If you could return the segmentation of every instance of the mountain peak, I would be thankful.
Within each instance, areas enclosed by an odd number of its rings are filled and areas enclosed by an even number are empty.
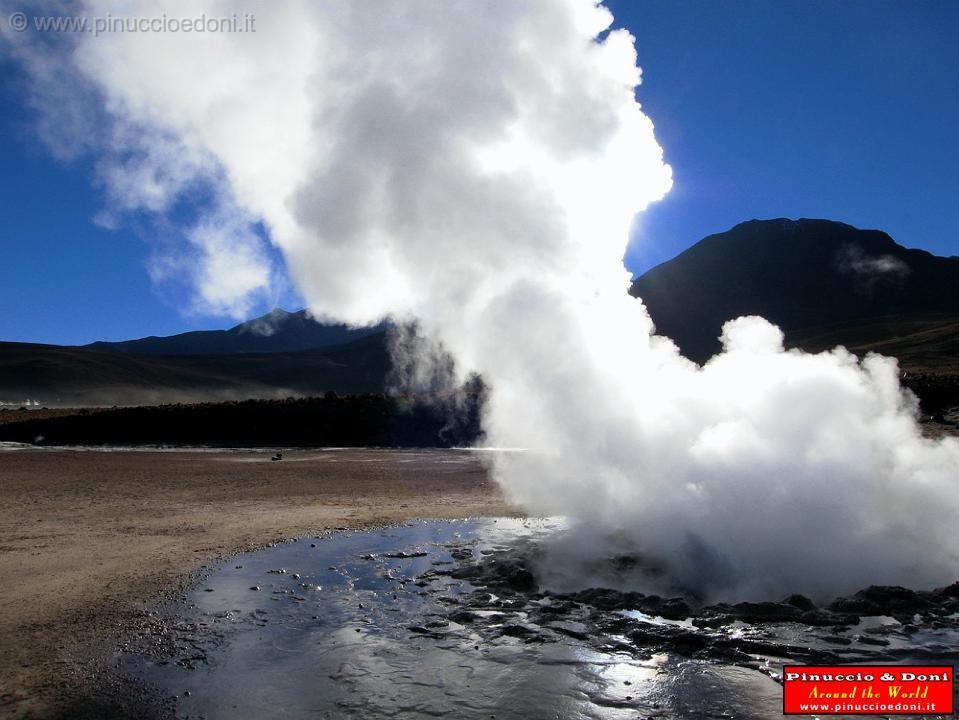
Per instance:
[[[383,331],[384,325],[361,328],[351,328],[342,324],[326,324],[315,321],[306,309],[293,312],[274,307],[270,312],[239,324],[227,330],[197,331],[166,337],[150,337],[120,342],[97,342],[85,347],[102,351],[156,355],[203,355],[288,352],[320,349],[344,344]]]
[[[743,315],[760,314],[781,327],[788,334],[795,330],[886,315],[922,312],[959,311],[959,261],[901,247],[883,231],[858,229],[850,225],[830,220],[778,218],[743,222],[723,233],[710,235],[675,258],[650,270],[631,285],[630,293],[644,300],[659,333],[670,336],[687,356],[702,361],[714,354],[720,347],[718,339],[723,322]]]
[[[291,313],[281,308],[277,307],[263,315],[241,323],[230,329],[230,332],[245,333],[250,333],[255,335],[268,336],[272,335],[287,322],[292,318],[299,314],[305,316],[306,312],[302,310],[297,313]]]

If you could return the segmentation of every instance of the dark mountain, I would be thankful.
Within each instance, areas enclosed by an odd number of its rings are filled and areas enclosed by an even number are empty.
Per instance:
[[[792,331],[787,339],[787,345],[814,351],[826,350],[841,345],[861,356],[871,351],[898,358],[901,366],[911,372],[948,373],[959,377],[959,312],[948,313],[912,313],[861,319],[844,323]]]
[[[954,360],[959,328],[959,257],[937,257],[925,251],[903,248],[881,231],[860,229],[830,220],[773,220],[744,222],[725,232],[707,237],[672,260],[654,268],[632,283],[629,293],[643,299],[660,333],[671,337],[688,357],[702,362],[721,348],[718,339],[723,322],[742,315],[761,315],[783,328],[788,343],[816,350],[839,344],[897,354],[928,356],[935,365],[938,355]]]
[[[304,310],[293,313],[277,308],[265,315],[245,322],[227,330],[197,331],[162,337],[155,336],[120,342],[96,342],[83,347],[94,350],[151,355],[186,355],[297,352],[340,345],[385,331],[385,324],[362,328],[353,328],[340,324],[324,324],[316,321]]]
[[[382,391],[390,365],[385,345],[385,332],[381,331],[344,345],[307,351],[205,355],[142,355],[83,348],[17,343],[0,343],[0,402],[21,402],[30,397],[46,405],[116,405],[227,400],[250,398],[280,398],[293,395],[318,395],[330,391],[356,394]]]
[[[858,354],[873,351],[896,356],[927,408],[945,407],[959,402],[959,258],[944,258],[899,246],[887,234],[823,220],[779,220],[747,222],[706,239],[636,280],[629,291],[644,300],[660,332],[674,339],[686,355],[702,362],[719,349],[718,335],[724,321],[746,314],[760,314],[784,328],[787,345],[817,351],[841,344]],[[353,329],[314,322],[305,312],[291,313],[279,310],[224,331],[198,332],[82,347],[0,343],[0,402],[21,402],[30,397],[46,405],[118,405],[231,400],[319,395],[331,390],[342,395],[382,392],[390,368],[384,327]]]

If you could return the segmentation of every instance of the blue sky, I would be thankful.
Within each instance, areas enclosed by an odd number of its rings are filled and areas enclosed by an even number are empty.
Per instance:
[[[626,265],[636,274],[673,256],[702,237],[753,217],[823,217],[887,231],[901,244],[947,255],[959,254],[956,230],[959,218],[959,40],[959,2],[752,1],[706,2],[621,0],[609,3],[620,26],[628,27],[636,37],[644,81],[637,94],[675,171],[672,194],[638,218]],[[147,274],[150,228],[125,226],[111,231],[92,223],[104,201],[92,184],[93,168],[90,159],[64,164],[52,159],[37,141],[16,67],[0,63],[0,195],[4,217],[0,229],[0,339],[68,344],[231,326],[231,319],[186,314],[187,300],[176,287],[154,287]],[[277,301],[292,310],[300,303],[289,291]]]
[[[674,170],[675,184],[669,196],[640,217],[626,261],[635,273],[670,258],[696,240],[750,218],[787,217],[822,217],[886,231],[901,244],[947,255],[959,254],[959,140],[959,3],[866,0],[772,2],[768,0],[638,2],[627,0],[608,2],[619,22],[635,34],[644,80],[637,97],[656,126],[657,136]]]

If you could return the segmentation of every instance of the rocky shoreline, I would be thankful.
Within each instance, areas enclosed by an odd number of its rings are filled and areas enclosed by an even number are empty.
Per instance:
[[[778,717],[782,666],[787,663],[820,665],[950,663],[959,651],[959,583],[928,591],[876,586],[818,605],[800,594],[768,602],[704,603],[686,595],[670,597],[599,587],[564,592],[542,588],[541,543],[557,527],[547,520],[500,520],[418,522],[374,531],[326,533],[243,556],[219,566],[178,605],[166,609],[129,649],[126,671],[162,689],[160,707],[180,717],[224,718],[232,712],[299,719],[318,716],[423,718],[450,711],[463,718],[516,718],[566,712],[585,718],[618,717],[688,716],[718,703],[744,718]]]
[[[499,551],[452,569],[434,569],[418,580],[444,575],[463,580],[481,588],[461,598],[450,598],[443,601],[451,607],[449,619],[491,635],[513,635],[534,642],[548,641],[543,629],[583,638],[627,638],[629,651],[647,656],[662,652],[679,653],[690,657],[740,663],[761,670],[756,654],[811,663],[825,664],[846,662],[854,644],[868,645],[874,661],[899,662],[905,659],[947,660],[954,658],[959,647],[891,647],[887,635],[909,638],[923,628],[959,628],[959,582],[935,590],[919,591],[893,586],[871,586],[846,597],[837,598],[821,607],[805,596],[795,594],[778,601],[701,604],[687,597],[665,597],[605,588],[592,588],[566,594],[537,590],[534,565],[529,558]],[[794,645],[764,636],[763,627],[786,624],[825,629],[821,639],[835,648]],[[886,617],[895,622],[864,628],[860,627],[863,618]],[[745,623],[756,631],[730,638],[728,628]],[[509,615],[522,612],[528,619],[521,623],[509,622]]]

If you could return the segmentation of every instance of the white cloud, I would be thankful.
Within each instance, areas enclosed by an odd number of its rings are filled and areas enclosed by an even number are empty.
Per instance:
[[[228,200],[220,199],[214,203],[216,209],[206,214],[195,224],[182,231],[186,242],[157,242],[147,270],[155,283],[169,285],[185,285],[191,296],[189,311],[193,313],[226,316],[239,320],[248,319],[257,306],[272,299],[268,290],[277,283],[271,276],[271,263],[264,250],[264,243],[251,218],[242,210],[230,205]]]
[[[162,241],[155,244],[147,269],[155,283],[182,285],[184,278],[191,280],[188,312],[245,317],[261,299],[275,295],[278,270],[272,266],[265,239],[249,228],[257,219],[235,201],[230,181],[225,178],[221,158],[148,105],[143,96],[155,97],[163,82],[184,91],[187,98],[192,75],[187,64],[176,64],[175,75],[165,71],[174,64],[151,52],[150,33],[119,33],[96,36],[89,33],[40,33],[31,30],[21,33],[4,33],[5,49],[24,69],[26,97],[36,112],[38,135],[56,158],[69,162],[88,155],[94,158],[94,182],[103,192],[104,205],[91,220],[106,229],[117,229],[141,212],[156,222]],[[31,16],[63,15],[92,18],[120,15],[113,5],[51,3],[29,9]],[[173,214],[180,204],[208,203],[200,220],[178,219]],[[126,52],[139,47],[148,54],[128,61],[123,59]],[[150,8],[129,6],[124,10],[144,16],[155,14]]]
[[[859,289],[871,292],[877,283],[899,283],[911,273],[911,268],[902,260],[890,254],[872,255],[868,254],[863,248],[855,244],[847,244],[840,249],[836,259],[836,264],[840,272],[851,276]]]

